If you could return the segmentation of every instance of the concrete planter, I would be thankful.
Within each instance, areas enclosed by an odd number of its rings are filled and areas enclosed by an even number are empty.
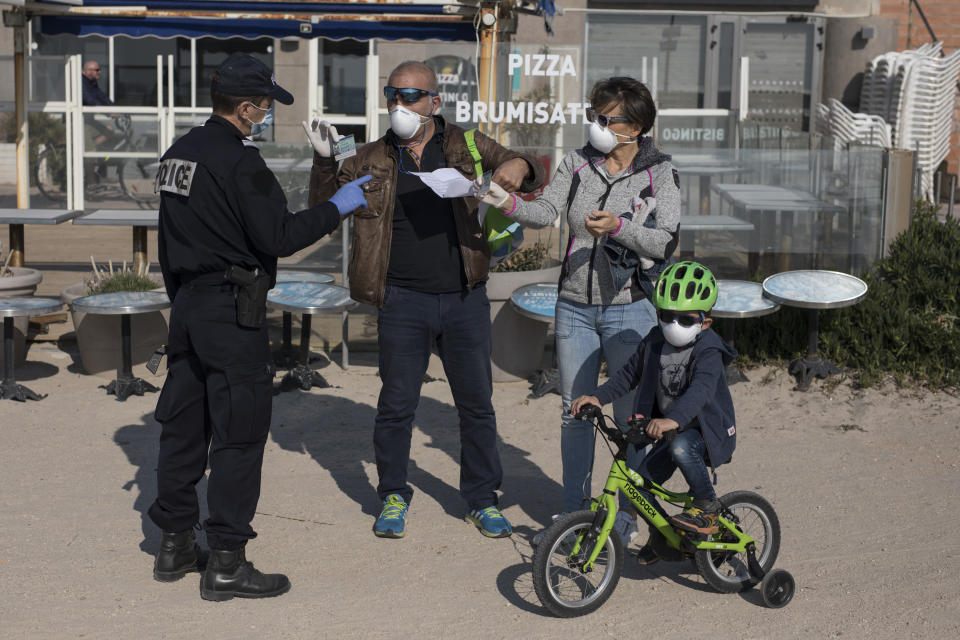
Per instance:
[[[549,324],[528,318],[517,313],[509,302],[510,295],[518,288],[530,283],[557,283],[561,266],[554,260],[555,266],[533,271],[491,273],[487,284],[487,292],[491,307],[492,341],[492,369],[494,382],[506,382],[524,380],[540,368]]]
[[[91,314],[74,311],[71,306],[71,312],[82,368],[88,373],[113,378],[122,363],[122,356],[120,336],[121,330],[121,316]],[[167,342],[168,335],[169,309],[166,310],[131,315],[132,361],[134,365],[145,363],[158,346]],[[90,294],[86,283],[78,283],[62,289],[61,300],[69,305],[76,299]]]
[[[6,277],[0,277],[0,296],[9,297],[31,296],[35,293],[37,286],[42,280],[42,272],[35,269],[20,267],[8,267],[15,275]],[[16,367],[24,363],[26,351],[26,335],[28,331],[29,323],[29,317],[14,318],[14,362]],[[2,339],[0,339],[0,363],[4,356],[4,348]]]

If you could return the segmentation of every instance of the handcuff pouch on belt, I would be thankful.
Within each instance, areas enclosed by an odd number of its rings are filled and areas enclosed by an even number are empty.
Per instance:
[[[267,294],[270,288],[271,280],[270,276],[259,269],[250,271],[232,264],[225,272],[223,280],[237,286],[236,295],[237,321],[240,326],[250,328],[261,328],[265,319]]]

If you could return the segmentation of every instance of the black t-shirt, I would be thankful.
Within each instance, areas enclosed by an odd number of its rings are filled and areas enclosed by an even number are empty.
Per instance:
[[[443,136],[440,122],[435,119],[436,128],[433,136],[424,147],[419,165],[408,149],[397,146],[398,140],[391,130],[388,135],[398,162],[398,178],[392,225],[392,242],[386,283],[426,293],[448,293],[462,291],[467,284],[453,212],[452,200],[440,198],[416,176],[409,172],[429,172],[445,166],[442,144]]]

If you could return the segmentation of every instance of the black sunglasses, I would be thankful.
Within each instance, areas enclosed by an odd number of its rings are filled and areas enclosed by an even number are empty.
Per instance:
[[[591,108],[587,108],[585,111],[586,118],[588,122],[598,122],[603,127],[608,127],[610,123],[619,122],[629,122],[628,118],[620,116],[608,116],[596,113],[595,109]]]
[[[704,316],[702,312],[698,312],[698,316],[692,316],[685,313],[676,313],[666,310],[658,310],[657,313],[659,319],[666,323],[671,323],[675,320],[682,327],[688,328],[703,322]]]
[[[389,86],[385,86],[383,92],[387,101],[401,101],[405,104],[413,104],[417,102],[425,96],[438,96],[438,93],[414,88],[400,88]]]

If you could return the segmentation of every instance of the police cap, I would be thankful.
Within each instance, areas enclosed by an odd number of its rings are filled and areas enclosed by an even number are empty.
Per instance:
[[[276,84],[274,76],[267,66],[249,54],[243,53],[232,53],[217,69],[220,82],[214,82],[213,88],[217,91],[224,94],[239,97],[248,97],[266,95],[285,105],[291,105],[294,100],[292,94]]]

